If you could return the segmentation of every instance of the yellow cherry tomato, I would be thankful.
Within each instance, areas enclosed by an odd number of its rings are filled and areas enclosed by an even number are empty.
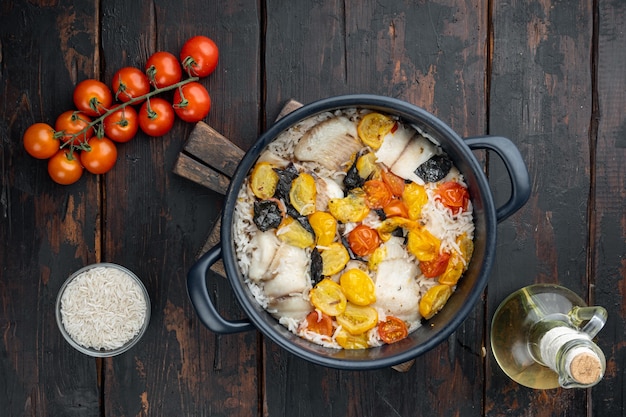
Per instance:
[[[426,262],[435,260],[439,255],[441,241],[424,228],[410,230],[408,233],[407,244],[407,249],[420,261],[426,261]]]
[[[385,242],[389,240],[392,236],[392,233],[399,227],[409,230],[419,230],[420,228],[419,224],[416,222],[403,217],[396,216],[385,219],[380,225],[377,230],[382,241]]]
[[[402,192],[402,199],[408,210],[408,217],[412,220],[417,220],[421,215],[422,208],[428,201],[428,196],[424,187],[418,184],[413,182],[406,184]]]
[[[446,269],[444,273],[439,277],[438,282],[441,284],[452,285],[450,286],[456,285],[461,276],[468,266],[473,253],[473,241],[464,233],[455,240],[462,253],[453,252]]]
[[[316,244],[319,246],[328,246],[335,240],[337,227],[337,220],[329,212],[317,211],[308,216],[308,220],[316,235]]]
[[[322,250],[320,255],[322,259],[322,275],[327,276],[333,275],[340,272],[345,266],[350,259],[350,255],[344,245],[338,242],[334,242],[328,245],[326,249]]]
[[[461,251],[461,255],[465,261],[466,268],[470,261],[473,254],[474,248],[473,240],[469,238],[466,233],[464,233],[458,237],[457,236],[456,242],[459,247]]]
[[[464,271],[464,263],[459,254],[455,250],[451,255],[446,268],[444,272],[439,276],[438,281],[439,283],[451,286],[456,285],[461,276]]]
[[[381,171],[380,167],[376,163],[377,156],[373,153],[369,152],[357,158],[356,165],[357,171],[360,177],[364,179],[372,178],[376,178],[380,177]]]
[[[369,146],[374,150],[379,149],[382,144],[384,137],[396,126],[396,122],[389,117],[379,113],[369,113],[363,117],[357,126],[357,132],[360,138],[365,145]]]
[[[385,246],[381,245],[373,252],[368,261],[368,268],[373,271],[377,271],[380,263],[386,258],[387,254],[387,250]]]
[[[336,317],[337,322],[352,335],[356,335],[363,334],[377,325],[378,321],[378,313],[374,308],[367,306],[360,306],[348,302],[343,313],[342,313]]]
[[[367,273],[359,269],[350,269],[343,273],[340,278],[340,285],[347,299],[353,304],[361,306],[366,306],[376,301],[375,288],[374,282]]]
[[[314,212],[317,192],[314,178],[309,173],[300,173],[292,182],[289,194],[291,204],[301,215],[308,215]]]
[[[352,335],[346,330],[342,328],[335,333],[335,340],[342,348],[347,349],[365,349],[369,347],[367,333],[363,333],[358,335]]]
[[[421,297],[419,304],[419,313],[426,319],[430,319],[442,309],[452,294],[452,290],[450,286],[441,284],[432,287]]]
[[[274,167],[268,162],[258,162],[255,166],[250,176],[250,186],[254,195],[261,199],[268,199],[274,196],[279,179],[278,174],[274,171]]]
[[[329,211],[340,223],[361,222],[369,213],[370,209],[366,203],[365,194],[363,190],[359,188],[354,188],[345,198],[331,199],[329,202]]]
[[[300,248],[312,247],[315,243],[313,235],[308,231],[296,220],[290,217],[286,217],[281,223],[276,231],[276,235],[281,241]]]
[[[311,289],[309,294],[311,303],[318,309],[329,316],[336,316],[344,312],[347,304],[347,300],[342,290],[340,285],[328,278],[325,278],[312,289]]]

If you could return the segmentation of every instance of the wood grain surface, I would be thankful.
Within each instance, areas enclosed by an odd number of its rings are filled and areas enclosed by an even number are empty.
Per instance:
[[[508,2],[484,0],[387,0],[253,1],[143,0],[135,1],[5,0],[0,7],[0,275],[0,416],[344,416],[459,416],[623,416],[626,352],[626,103],[626,2],[595,0]],[[225,189],[236,161],[277,118],[290,98],[305,103],[347,93],[371,93],[400,98],[434,113],[464,137],[492,134],[510,138],[519,147],[532,177],[532,194],[527,206],[498,226],[497,255],[486,292],[467,319],[448,340],[417,359],[407,373],[386,369],[364,372],[342,371],[315,366],[286,352],[257,332],[217,336],[198,321],[187,295],[186,276],[219,220]],[[27,126],[40,121],[52,124],[61,112],[72,108],[72,90],[79,81],[93,77],[108,83],[121,66],[143,66],[150,55],[160,49],[177,54],[186,39],[198,33],[212,37],[221,49],[217,72],[201,81],[213,98],[211,111],[200,127],[230,140],[218,160],[194,147],[194,125],[177,120],[171,133],[156,139],[140,133],[130,142],[119,146],[117,165],[105,176],[86,175],[72,186],[58,186],[49,179],[45,163],[25,153],[21,138]],[[605,378],[592,389],[537,391],[515,384],[501,371],[490,352],[490,320],[499,303],[514,290],[536,282],[557,282],[609,311],[609,320],[596,339],[608,359]],[[66,278],[81,266],[101,261],[116,262],[134,271],[146,285],[152,301],[152,318],[147,334],[136,347],[121,356],[98,360],[82,355],[64,341],[55,323],[54,308],[58,290]],[[485,167],[496,202],[503,204],[510,191],[506,170],[496,156],[482,151],[475,153]],[[226,280],[213,273],[207,278],[210,294],[222,314],[232,320],[243,316]],[[180,176],[179,163],[198,174],[196,180]],[[206,159],[216,171],[206,176]]]

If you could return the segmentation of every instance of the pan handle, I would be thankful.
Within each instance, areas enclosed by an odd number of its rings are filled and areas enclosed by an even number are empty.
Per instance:
[[[486,149],[494,151],[502,160],[508,172],[511,183],[511,195],[508,201],[500,207],[496,209],[496,217],[498,222],[503,221],[522,207],[529,199],[531,190],[529,173],[518,149],[512,141],[504,137],[498,136],[479,136],[479,137],[464,138],[465,143],[472,149]]]
[[[253,330],[255,327],[249,320],[244,319],[233,321],[227,320],[220,315],[209,296],[206,281],[207,274],[211,266],[221,258],[222,251],[221,245],[217,245],[205,253],[193,266],[188,273],[187,282],[188,295],[197,314],[203,324],[212,331],[219,334],[227,334],[236,333]]]

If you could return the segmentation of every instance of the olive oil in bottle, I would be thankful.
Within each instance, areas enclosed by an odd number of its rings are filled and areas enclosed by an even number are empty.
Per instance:
[[[592,340],[605,324],[607,316],[606,310],[601,307],[588,307],[583,300],[570,290],[554,284],[535,284],[518,290],[505,299],[495,312],[491,328],[491,343],[494,356],[498,364],[509,377],[520,384],[531,388],[540,389],[587,387],[593,386],[602,379],[605,369],[605,358],[602,352]]]

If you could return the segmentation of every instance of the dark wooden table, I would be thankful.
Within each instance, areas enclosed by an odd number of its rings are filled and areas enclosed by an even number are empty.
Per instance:
[[[626,2],[596,0],[509,2],[482,0],[217,1],[177,0],[131,1],[3,0],[0,6],[0,267],[0,414],[4,416],[498,416],[624,416],[626,361],[625,318],[626,242]],[[217,72],[202,81],[212,95],[213,107],[205,121],[245,151],[270,124],[290,97],[305,103],[343,93],[374,93],[400,98],[433,112],[464,136],[491,134],[509,137],[521,150],[533,181],[529,204],[498,227],[497,258],[484,297],[461,327],[444,343],[419,358],[407,373],[388,369],[364,372],[339,371],[313,365],[285,352],[256,332],[225,336],[214,335],[198,322],[186,293],[186,275],[218,218],[223,196],[171,172],[193,126],[177,120],[173,130],[162,139],[139,135],[119,148],[118,164],[105,176],[86,175],[73,186],[58,186],[49,179],[45,163],[27,156],[21,142],[23,131],[35,121],[53,122],[62,111],[72,108],[73,85],[88,77],[110,82],[115,71],[125,65],[142,67],[151,54],[159,49],[177,54],[185,39],[197,34],[208,35],[219,44],[221,55]],[[514,383],[499,369],[491,354],[488,331],[495,308],[512,291],[535,282],[559,283],[609,311],[609,321],[597,339],[607,358],[606,378],[592,389],[536,391]],[[119,263],[138,273],[147,287],[153,304],[151,324],[144,339],[133,350],[112,359],[94,360],[77,352],[64,341],[54,319],[54,303],[60,286],[71,272],[98,260]],[[508,186],[503,166],[491,155],[481,153],[497,202],[507,199]],[[213,279],[209,281],[222,313],[231,318],[242,316],[225,280]]]

